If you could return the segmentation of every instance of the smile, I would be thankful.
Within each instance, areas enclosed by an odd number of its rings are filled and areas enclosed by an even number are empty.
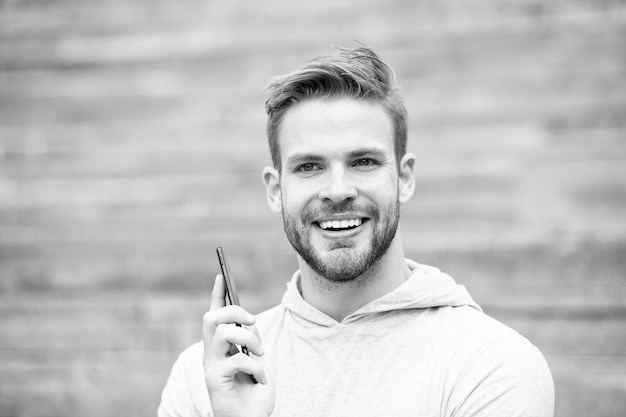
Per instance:
[[[321,221],[317,223],[319,227],[323,230],[332,231],[340,231],[353,229],[360,226],[363,222],[363,219],[359,218],[353,219],[333,220]]]

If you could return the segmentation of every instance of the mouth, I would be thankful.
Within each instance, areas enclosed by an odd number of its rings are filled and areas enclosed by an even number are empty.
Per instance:
[[[347,231],[355,229],[359,227],[368,220],[365,218],[350,218],[348,219],[325,220],[314,222],[316,226],[325,231],[336,232]]]

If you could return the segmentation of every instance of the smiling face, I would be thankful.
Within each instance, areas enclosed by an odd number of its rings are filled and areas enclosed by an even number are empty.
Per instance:
[[[272,168],[265,168],[264,177],[268,190],[268,199],[271,208],[282,213],[287,238],[304,261],[319,275],[335,282],[355,280],[381,259],[394,240],[398,224],[400,203],[408,199],[412,193],[412,179],[413,157],[409,154],[401,160],[399,168],[394,152],[393,127],[390,118],[381,105],[370,101],[359,101],[348,98],[312,99],[295,105],[286,112],[280,129],[281,173]]]

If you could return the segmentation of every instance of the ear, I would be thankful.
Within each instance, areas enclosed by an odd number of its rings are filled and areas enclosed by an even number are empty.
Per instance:
[[[398,183],[399,191],[399,199],[400,203],[404,203],[410,200],[414,193],[415,187],[415,177],[414,173],[415,161],[415,156],[411,153],[406,153],[400,161],[400,167]]]
[[[280,213],[282,210],[282,192],[280,184],[280,175],[277,169],[268,166],[264,168],[262,176],[266,189],[267,201],[270,208],[273,212]]]

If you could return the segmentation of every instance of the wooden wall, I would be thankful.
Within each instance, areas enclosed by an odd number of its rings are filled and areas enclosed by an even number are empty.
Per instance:
[[[410,149],[418,156],[417,193],[403,209],[403,236],[409,257],[442,268],[466,286],[488,313],[517,329],[542,349],[551,365],[557,385],[557,416],[624,416],[626,407],[626,8],[622,0],[557,0],[291,1],[193,0],[169,1],[0,0],[0,417],[53,416],[152,416],[171,365],[179,351],[200,337],[199,325],[217,269],[213,248],[226,246],[246,307],[255,312],[277,303],[296,262],[283,234],[281,219],[268,210],[259,172],[269,161],[264,132],[263,87],[272,76],[289,71],[334,44],[353,45],[358,41],[376,48],[396,70],[410,113]]]

